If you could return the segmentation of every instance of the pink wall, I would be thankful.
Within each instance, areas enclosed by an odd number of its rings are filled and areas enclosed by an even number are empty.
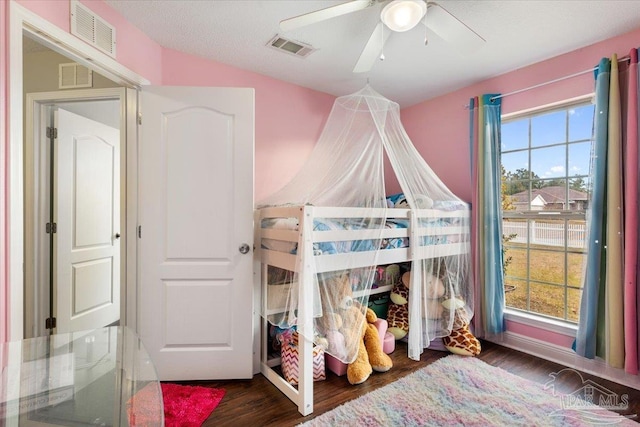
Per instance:
[[[336,97],[268,77],[165,48],[163,54],[163,85],[222,86],[251,87],[255,88],[255,197],[257,201],[272,193],[290,180],[306,159],[318,138]]]
[[[469,111],[465,108],[471,97],[486,93],[508,93],[583,71],[596,66],[600,58],[616,53],[620,56],[627,55],[630,49],[640,45],[640,29],[527,67],[525,67],[499,76],[402,110],[402,120],[406,130],[416,147],[428,163],[453,192],[466,201],[471,201],[471,192],[468,125],[469,121]],[[580,76],[503,98],[502,103],[503,114],[541,106],[574,97],[591,93],[593,89],[593,78],[591,73]]]

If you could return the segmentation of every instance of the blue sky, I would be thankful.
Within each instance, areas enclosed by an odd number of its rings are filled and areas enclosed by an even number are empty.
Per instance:
[[[591,148],[590,137],[591,139],[594,105],[584,105],[567,110],[555,111],[502,124],[501,134],[502,142],[502,163],[505,169],[512,172],[518,169],[529,169],[529,153],[527,149],[529,145],[529,127],[531,136],[531,170],[541,178],[557,178],[566,176],[568,171],[568,176],[583,175],[588,175],[590,162]],[[568,154],[566,146],[553,146],[567,141],[571,142],[580,141],[569,145]],[[511,150],[523,150],[511,152]]]

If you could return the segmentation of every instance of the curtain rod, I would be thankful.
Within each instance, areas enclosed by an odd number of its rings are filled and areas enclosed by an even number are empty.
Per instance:
[[[575,77],[589,73],[594,71],[598,68],[596,67],[589,69],[585,70],[569,75],[565,76],[545,82],[521,89],[503,94],[490,98],[490,102],[491,101],[530,90],[540,87],[558,82]]]
[[[565,76],[545,82],[521,89],[503,94],[490,98],[490,102],[491,101],[534,89],[550,84],[551,84],[575,77],[595,71],[598,67],[597,66],[592,68],[585,70],[569,75]],[[618,62],[624,62],[629,61],[630,57],[629,56],[625,56],[618,59]],[[465,105],[465,108],[469,109],[470,105]]]

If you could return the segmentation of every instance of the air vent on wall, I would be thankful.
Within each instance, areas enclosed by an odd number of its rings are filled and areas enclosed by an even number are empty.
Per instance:
[[[70,16],[71,26],[71,33],[82,39],[107,54],[115,58],[115,28],[109,24],[77,0],[71,0]]]
[[[304,43],[287,39],[278,35],[277,35],[269,41],[267,45],[273,48],[296,56],[305,57],[315,51],[316,49],[309,45]]]
[[[59,89],[82,88],[92,87],[92,71],[86,67],[76,63],[67,63],[63,64],[59,64]]]

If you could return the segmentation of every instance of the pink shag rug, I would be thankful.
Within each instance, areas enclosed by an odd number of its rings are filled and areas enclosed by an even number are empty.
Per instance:
[[[173,427],[200,427],[218,405],[225,394],[225,390],[198,386],[186,386],[170,383],[161,383],[164,412],[164,424],[159,423],[158,414],[157,384],[149,384],[134,395],[128,403],[129,426],[142,427],[160,426]]]
[[[549,426],[638,426],[628,418],[638,419],[634,414],[624,416],[583,400],[586,392],[595,402],[604,402],[625,414],[628,410],[625,406],[628,396],[615,396],[593,381],[583,381],[583,385],[570,393],[559,394],[557,390],[561,384],[561,377],[568,372],[549,373],[551,379],[545,384],[539,384],[522,378],[474,358],[449,355],[407,376],[316,417],[301,425],[305,427],[320,426],[476,426]],[[579,374],[571,369],[571,374]]]

